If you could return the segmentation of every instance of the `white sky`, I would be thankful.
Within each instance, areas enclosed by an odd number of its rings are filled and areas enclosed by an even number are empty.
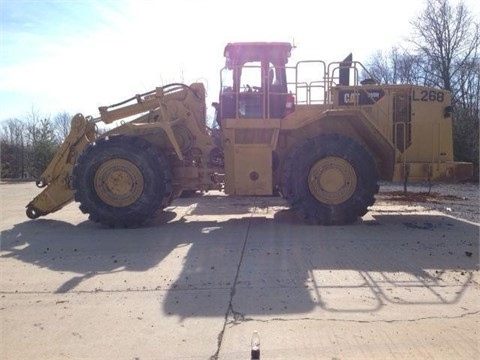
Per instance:
[[[378,49],[389,49],[409,34],[410,22],[423,8],[423,0],[342,0],[338,1],[202,0],[90,0],[41,1],[37,0],[0,0],[0,120],[16,117],[21,118],[34,109],[44,116],[53,116],[62,111],[97,116],[99,106],[112,104],[171,82],[185,82],[204,81],[208,93],[207,106],[218,98],[219,72],[223,64],[223,48],[229,41],[295,41],[297,48],[293,51],[291,63],[304,59],[341,60],[352,51],[354,60],[365,62]],[[473,5],[478,0],[469,0],[466,4]]]

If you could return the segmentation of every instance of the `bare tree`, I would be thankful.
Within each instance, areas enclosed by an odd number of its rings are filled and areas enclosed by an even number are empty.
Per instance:
[[[413,28],[413,32],[409,40],[417,54],[423,58],[423,70],[435,86],[451,91],[456,101],[462,85],[459,74],[467,65],[478,58],[478,48],[480,44],[480,35],[479,24],[475,22],[470,12],[462,1],[454,7],[450,5],[449,0],[426,0],[426,6],[423,12],[411,22]]]
[[[370,73],[378,80],[382,83],[389,84],[416,84],[427,85],[428,82],[422,69],[420,66],[422,59],[417,55],[409,53],[394,45],[389,52],[378,51],[372,56],[367,64]]]
[[[14,118],[2,122],[2,127],[0,128],[1,138],[0,163],[1,167],[1,174],[2,178],[6,177],[11,178],[23,178],[26,171],[25,150],[24,124],[21,120]]]
[[[30,170],[32,176],[37,177],[41,174],[48,164],[53,157],[57,149],[58,145],[54,132],[52,124],[49,118],[45,118],[40,120],[36,127],[38,128],[36,142],[32,146],[32,155],[31,157],[32,161]]]
[[[53,128],[55,135],[56,138],[59,143],[62,143],[68,135],[70,131],[72,115],[71,116],[68,112],[64,111],[55,115],[53,122]]]
[[[367,64],[369,73],[373,75],[375,79],[383,83],[387,84],[391,84],[395,83],[395,70],[392,64],[393,60],[391,54],[392,56],[393,48],[391,53],[385,54],[383,51],[379,50],[371,57]]]

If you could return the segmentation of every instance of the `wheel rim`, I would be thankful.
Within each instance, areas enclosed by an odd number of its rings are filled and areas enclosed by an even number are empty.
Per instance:
[[[133,163],[124,159],[113,159],[105,162],[100,166],[96,172],[94,180],[95,188],[96,192],[100,199],[111,206],[120,207],[128,206],[132,204],[142,195],[144,187],[144,181],[143,176],[139,168]]]
[[[308,180],[309,189],[313,196],[320,202],[334,205],[342,203],[349,199],[355,191],[357,183],[357,177],[354,169],[348,161],[338,157],[326,157],[314,164],[309,173]]]

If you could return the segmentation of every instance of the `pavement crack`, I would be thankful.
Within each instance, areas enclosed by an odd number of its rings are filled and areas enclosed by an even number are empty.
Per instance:
[[[279,322],[295,322],[299,321],[322,322],[338,322],[351,323],[364,324],[387,323],[411,323],[415,322],[432,320],[443,319],[456,319],[463,318],[469,316],[475,316],[480,314],[480,311],[475,311],[471,312],[468,312],[454,316],[436,316],[426,317],[411,319],[402,319],[380,320],[358,320],[346,319],[324,318],[313,318],[309,317],[293,318],[280,318],[262,319],[248,318],[241,314],[243,316],[237,318],[230,322],[231,326],[236,326],[243,322],[251,321],[260,323]]]
[[[243,260],[252,222],[251,221],[253,215],[249,218],[248,225],[245,235],[241,252],[240,258],[238,263],[234,280],[231,288],[230,295],[229,303],[224,317],[224,321],[222,329],[217,337],[217,349],[215,353],[210,357],[210,360],[217,360],[221,349],[226,328],[229,323],[228,318],[233,315],[234,323],[239,323],[245,320],[245,315],[235,311],[233,308],[233,299],[236,293],[236,288]]]
[[[234,310],[232,307],[231,311],[233,314],[233,322],[230,323],[237,324],[244,322],[250,320],[245,317],[245,314],[243,314]]]

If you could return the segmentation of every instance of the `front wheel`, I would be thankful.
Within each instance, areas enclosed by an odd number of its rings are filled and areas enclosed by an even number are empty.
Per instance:
[[[110,227],[136,227],[142,225],[149,220],[156,211],[163,205],[170,195],[171,189],[171,175],[165,157],[160,153],[147,141],[137,137],[120,135],[102,139],[93,144],[89,145],[79,157],[73,171],[73,186],[75,190],[75,200],[80,203],[80,210],[84,213],[89,213],[89,219]]]
[[[327,225],[341,225],[353,223],[360,217],[366,214],[369,206],[373,205],[375,196],[379,188],[377,184],[378,177],[374,160],[367,150],[353,139],[338,135],[320,135],[314,138],[306,140],[293,148],[284,163],[282,175],[282,194],[293,209],[303,217],[307,223]]]

